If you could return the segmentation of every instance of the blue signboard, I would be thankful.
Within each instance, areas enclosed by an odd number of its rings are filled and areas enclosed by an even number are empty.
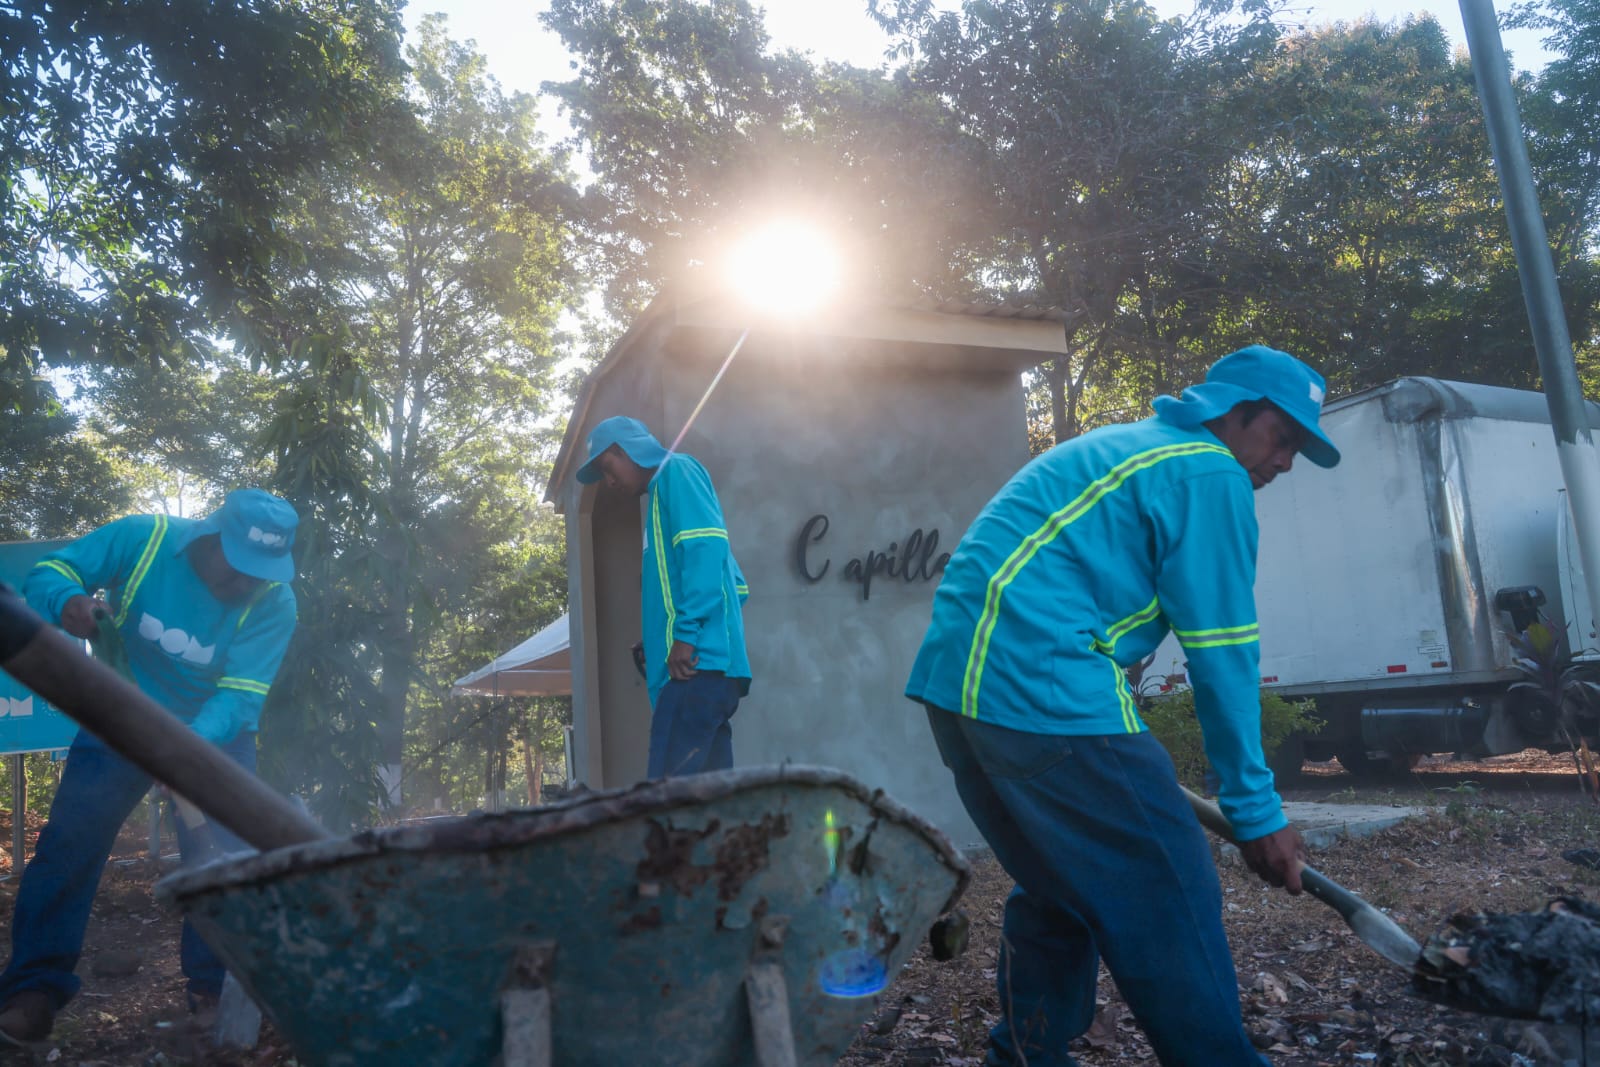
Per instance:
[[[0,755],[56,750],[68,747],[76,733],[77,724],[0,670]],[[25,574],[42,555],[69,542],[64,541],[0,542],[0,579],[20,590]]]

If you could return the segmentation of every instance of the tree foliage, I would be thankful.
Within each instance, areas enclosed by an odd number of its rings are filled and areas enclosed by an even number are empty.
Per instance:
[[[1390,24],[1367,21],[1304,33],[1259,69],[1263,118],[1242,143],[1220,205],[1219,219],[1232,247],[1230,274],[1204,317],[1189,326],[1194,344],[1224,351],[1262,336],[1316,361],[1339,391],[1371,385],[1402,374],[1423,374],[1524,387],[1535,384],[1527,325],[1471,69],[1464,55],[1453,58],[1440,25],[1426,17]]]
[[[1537,384],[1517,279],[1468,63],[1452,53],[1433,19],[1372,20],[1289,34],[1272,4],[1204,4],[1186,18],[1163,18],[1137,0],[971,0],[952,12],[920,0],[878,0],[872,5],[903,62],[888,74],[814,63],[770,48],[757,10],[736,1],[558,0],[546,17],[576,55],[576,77],[548,88],[568,109],[599,178],[588,200],[615,312],[625,314],[689,266],[713,260],[723,238],[762,215],[801,214],[848,235],[846,258],[881,265],[878,293],[1025,301],[1062,307],[1070,356],[1046,365],[1037,379],[1057,440],[1106,421],[1139,416],[1151,395],[1183,387],[1225,350],[1264,340],[1323,364],[1338,389],[1358,388],[1406,372],[1523,386]],[[1532,115],[1550,115],[1538,150],[1575,332],[1593,350],[1593,212],[1583,213],[1595,174],[1578,148],[1587,121],[1583,33],[1569,32],[1572,59],[1518,85]],[[1547,25],[1575,32],[1592,0],[1560,0]]]
[[[531,99],[503,96],[476,54],[448,39],[431,19],[410,51],[413,118],[386,132],[382,168],[351,183],[343,174],[316,184],[282,227],[310,252],[276,280],[290,314],[270,324],[286,353],[274,370],[283,388],[263,437],[276,458],[275,484],[302,509],[308,536],[299,643],[271,697],[281,751],[298,762],[331,733],[350,745],[336,760],[354,770],[402,765],[403,724],[413,696],[446,681],[422,670],[453,613],[472,613],[505,582],[517,580],[496,568],[507,553],[525,555],[537,505],[533,483],[547,443],[540,427],[554,356],[555,320],[572,283],[566,221],[573,199],[561,162],[538,145]],[[361,808],[378,783],[361,773],[343,776],[351,793],[328,798],[342,808]],[[320,767],[312,781],[334,781],[333,767]]]
[[[0,257],[1,351],[13,376],[43,356],[58,366],[152,360],[200,362],[197,341],[267,297],[267,266],[274,257],[295,252],[275,226],[282,199],[300,176],[332,161],[363,157],[368,147],[367,118],[389,105],[399,68],[397,8],[380,0],[48,0],[0,9]]]
[[[185,306],[171,333],[186,340],[155,363],[77,349],[59,358],[80,364],[72,394],[81,417],[63,408],[46,378],[14,401],[17,414],[52,430],[55,452],[10,432],[0,443],[0,463],[18,467],[16,522],[25,534],[74,532],[130,508],[205,511],[235,484],[264,484],[294,501],[302,520],[297,538],[299,627],[263,715],[262,771],[276,785],[305,795],[332,826],[365,822],[387,786],[378,769],[400,763],[406,712],[419,707],[418,730],[439,736],[462,707],[444,698],[449,682],[561,611],[565,584],[560,529],[538,501],[538,484],[552,451],[547,416],[558,312],[568,301],[573,277],[567,224],[574,202],[562,159],[539,145],[530,98],[504,95],[485,73],[483,60],[430,23],[410,52],[410,75],[384,97],[371,69],[351,87],[374,106],[340,119],[363,122],[361,155],[337,128],[298,167],[256,175],[274,179],[243,224],[267,235],[248,259],[248,293],[232,273],[184,274],[188,259],[149,257]],[[301,12],[380,12],[352,5],[236,8],[225,6],[196,36],[222,32],[248,10],[270,20]],[[236,111],[249,80],[213,90],[226,129],[248,130],[256,118]],[[164,232],[179,244],[203,219],[177,204]],[[263,93],[261,121],[281,124],[293,91]],[[323,47],[343,32],[339,20],[307,28],[305,46]],[[259,144],[216,180],[248,181]],[[327,114],[308,101],[296,120],[307,138]],[[90,287],[77,321],[107,313]],[[183,149],[181,129],[153,136],[174,153]],[[220,318],[212,313],[224,291],[237,298]],[[92,125],[71,152],[86,152],[95,135]],[[328,86],[308,71],[306,93]]]
[[[527,797],[530,783],[540,781],[544,768],[562,765],[562,726],[570,722],[571,706],[566,698],[504,698],[451,696],[449,681],[467,675],[565,613],[566,589],[564,530],[560,517],[547,510],[532,507],[522,513],[528,524],[518,534],[484,550],[490,569],[488,579],[480,584],[469,607],[439,615],[423,654],[420,673],[430,681],[414,689],[407,719],[406,788],[412,799],[433,797],[463,808],[491,802],[498,791],[512,791]]]
[[[0,307],[0,476],[9,536],[61,536],[80,532],[131,507],[126,468],[63,402],[46,371],[88,365],[197,367],[207,360],[207,339],[267,297],[265,266],[275,257],[296,253],[275,227],[283,197],[299,177],[320,166],[361,157],[369,143],[366,118],[390,105],[399,68],[397,9],[381,0],[48,0],[0,7]]]
[[[1583,382],[1591,395],[1600,394],[1600,5],[1593,0],[1553,0],[1520,6],[1511,22],[1549,32],[1543,43],[1556,56],[1535,79],[1536,90],[1527,99],[1523,114],[1533,133],[1531,152],[1540,177],[1546,224],[1563,290],[1563,300]]]
[[[732,240],[775,217],[801,219],[831,234],[845,261],[859,270],[851,286],[893,298],[959,289],[972,214],[984,209],[967,160],[976,149],[947,110],[906,78],[834,64],[818,67],[798,53],[772,51],[759,10],[744,0],[555,0],[542,20],[560,34],[575,58],[575,78],[544,85],[572,119],[596,179],[585,197],[596,272],[605,280],[608,309],[625,322],[658,290],[693,266],[715,264]]]
[[[1140,0],[1009,0],[966,3],[959,12],[937,11],[920,0],[873,4],[910,59],[910,78],[953,110],[961,127],[984,146],[978,161],[992,229],[980,279],[994,296],[1051,305],[1066,310],[1069,357],[1046,368],[1057,440],[1076,433],[1085,420],[1078,407],[1089,384],[1116,381],[1124,391],[1152,392],[1189,379],[1193,363],[1163,328],[1169,310],[1214,287],[1216,278],[1204,266],[1217,236],[1207,206],[1235,152],[1235,132],[1252,65],[1274,49],[1278,33],[1264,11],[1230,26],[1203,12],[1190,19],[1163,19]]]
[[[15,394],[15,406],[9,411],[0,408],[0,514],[0,540],[52,539],[79,535],[125,512],[131,500],[127,487],[90,440],[80,432],[80,418],[66,410],[46,381],[30,382]]]

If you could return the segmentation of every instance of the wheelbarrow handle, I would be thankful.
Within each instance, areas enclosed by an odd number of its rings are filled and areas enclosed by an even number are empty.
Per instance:
[[[112,669],[83,654],[81,648],[34,613],[14,591],[0,583],[0,668],[82,725],[139,768],[189,800],[252,846],[264,851],[330,837],[322,827],[254,775],[250,774]]]

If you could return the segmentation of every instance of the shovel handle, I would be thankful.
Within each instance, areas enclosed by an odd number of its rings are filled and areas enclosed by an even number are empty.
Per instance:
[[[1359,910],[1360,900],[1310,866],[1300,860],[1299,871],[1303,887],[1314,896],[1333,907],[1348,920],[1352,910]],[[1227,842],[1238,845],[1230,823],[1215,803],[1180,785],[1190,805],[1202,825]]]
[[[328,838],[328,832],[278,793],[238,765],[112,669],[82,653],[81,647],[48,625],[9,588],[0,583],[0,668],[102,739],[113,750],[214,817],[243,840],[262,851]]]
[[[1231,825],[1216,804],[1200,796],[1184,786],[1179,785],[1200,823],[1217,836],[1230,843],[1237,844]]]
[[[1302,885],[1308,893],[1334,909],[1348,922],[1357,913],[1369,907],[1363,900],[1316,869],[1301,861],[1299,867]],[[1231,825],[1215,803],[1202,797],[1185,787],[1180,786],[1200,822],[1206,828],[1227,842],[1237,845]]]
[[[1421,953],[1420,945],[1396,923],[1358,896],[1319,871],[1301,862],[1299,872],[1303,888],[1312,896],[1336,911],[1362,942],[1386,959],[1407,970],[1412,968]],[[1201,823],[1224,840],[1237,844],[1230,825],[1215,804],[1180,786]]]

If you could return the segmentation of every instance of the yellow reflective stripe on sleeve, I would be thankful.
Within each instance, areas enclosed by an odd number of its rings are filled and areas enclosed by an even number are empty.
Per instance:
[[[69,565],[63,561],[57,560],[44,560],[34,565],[38,568],[47,568],[55,571],[81,587],[87,589],[81,576]]]
[[[672,545],[676,548],[682,541],[698,538],[719,538],[727,541],[728,536],[725,530],[718,528],[700,528],[682,531],[672,539]]]
[[[735,586],[736,593],[745,594],[749,594],[749,586],[744,583],[737,583]]]
[[[156,556],[168,528],[168,522],[165,515],[157,514],[155,518],[155,527],[145,545],[144,549],[120,595],[118,612],[114,621],[119,627],[125,622],[136,594]]]
[[[1195,649],[1246,644],[1259,641],[1259,624],[1249,624],[1235,627],[1193,631],[1173,631],[1185,649]]]
[[[236,630],[242,629],[251,612],[265,597],[270,591],[281,583],[273,581],[263,582],[254,594],[242,613],[236,625]]]
[[[674,638],[675,613],[668,569],[660,515],[659,494],[651,492],[651,513],[652,535],[666,615],[666,625],[665,638],[666,652],[669,656]]]
[[[1158,598],[1153,598],[1151,602],[1143,608],[1114,624],[1107,630],[1107,639],[1103,641],[1096,639],[1093,646],[1095,650],[1109,655],[1113,652],[1117,643],[1123,635],[1153,619],[1161,613]]]
[[[269,684],[253,680],[240,678],[224,677],[217,682],[217,687],[238,690],[266,697],[270,688]]]
[[[1054,513],[1032,534],[1023,540],[991,578],[988,584],[983,611],[976,626],[965,672],[962,696],[962,714],[977,718],[977,699],[989,644],[998,619],[1001,598],[1006,588],[1039,551],[1121,486],[1133,475],[1167,460],[1214,452],[1231,458],[1231,452],[1221,445],[1202,442],[1189,442],[1149,450],[1131,456],[1085,488],[1076,498]]]
[[[1140,732],[1136,706],[1125,671],[1107,656],[1107,662],[1115,672],[1115,686],[1121,712],[1122,723],[1126,731],[1131,734]]]

